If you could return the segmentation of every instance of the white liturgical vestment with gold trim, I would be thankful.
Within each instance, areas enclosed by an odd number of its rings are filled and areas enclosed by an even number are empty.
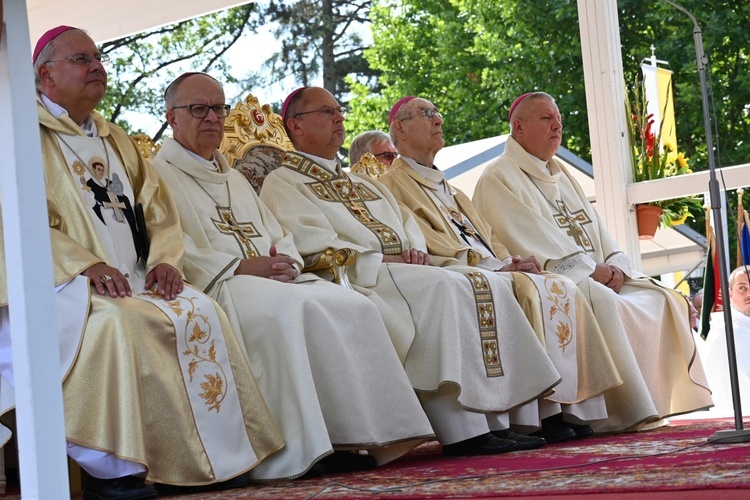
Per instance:
[[[621,417],[592,425],[596,431],[617,431],[635,428],[657,419],[707,408],[713,404],[689,325],[689,310],[686,298],[631,268],[629,258],[620,250],[577,184],[562,164],[553,158],[547,164],[529,154],[512,137],[507,140],[504,153],[485,169],[477,185],[473,198],[474,206],[511,253],[535,255],[546,270],[567,276],[579,286],[589,301],[625,384],[606,394],[608,410]],[[598,262],[621,268],[626,278],[619,294],[589,277]]]
[[[278,253],[291,256],[302,266],[292,235],[283,229],[240,173],[230,168],[223,156],[216,151],[214,164],[190,152],[173,139],[167,138],[152,164],[170,187],[179,212],[185,240],[185,271],[187,279],[217,300],[227,313],[236,332],[240,334],[261,391],[286,440],[286,448],[251,471],[251,478],[262,479],[295,477],[305,472],[317,461],[336,449],[365,449],[381,463],[395,459],[432,436],[432,429],[401,365],[376,307],[358,293],[308,274],[298,276],[295,283],[283,283],[262,277],[233,274],[241,259],[268,256],[272,246]]]

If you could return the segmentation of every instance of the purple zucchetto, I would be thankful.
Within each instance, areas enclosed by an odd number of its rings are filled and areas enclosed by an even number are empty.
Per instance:
[[[35,63],[41,51],[53,40],[63,33],[70,30],[78,28],[64,25],[60,25],[45,32],[39,39],[36,45],[33,53],[32,62]]]
[[[410,101],[416,98],[416,96],[405,96],[396,102],[390,111],[388,119],[388,125],[390,126],[395,116],[402,107]]]

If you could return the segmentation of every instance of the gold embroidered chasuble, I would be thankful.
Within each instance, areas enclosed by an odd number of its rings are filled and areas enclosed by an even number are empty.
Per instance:
[[[56,284],[68,283],[93,264],[103,262],[128,272],[134,296],[113,299],[88,290],[80,300],[88,312],[76,359],[63,383],[67,439],[75,444],[111,453],[127,460],[145,464],[148,480],[182,485],[203,484],[231,478],[254,467],[261,460],[283,446],[283,442],[263,400],[225,315],[212,301],[188,286],[176,300],[168,302],[142,288],[147,270],[162,262],[182,268],[182,237],[173,201],[162,182],[140,155],[132,140],[120,129],[93,113],[99,137],[89,139],[65,114],[58,120],[38,101],[39,116]],[[143,206],[151,244],[149,259],[145,266],[126,261],[135,254],[119,252],[93,208],[76,168],[68,161],[71,156],[62,149],[73,149],[85,165],[95,155],[120,169],[125,193]],[[61,332],[61,336],[76,336],[76,332]],[[227,428],[234,435],[227,439]]]
[[[413,386],[418,391],[435,392],[441,383],[451,383],[461,388],[458,400],[465,408],[483,412],[501,412],[536,399],[558,383],[560,378],[530,328],[509,287],[491,290],[482,270],[468,269],[466,274],[448,271],[438,267],[382,262],[385,254],[400,254],[402,249],[427,249],[414,219],[407,213],[402,213],[395,200],[382,185],[371,179],[348,174],[338,168],[296,153],[287,153],[280,167],[267,176],[260,196],[282,225],[293,232],[298,249],[304,257],[331,248],[352,248],[358,257],[348,276],[354,287],[377,305]],[[538,377],[526,377],[524,367],[534,366]]]
[[[299,276],[294,284],[248,275],[234,275],[235,263],[250,256],[268,256],[273,245],[278,253],[292,256],[301,268],[302,262],[291,234],[282,227],[241,174],[230,168],[223,156],[217,152],[214,158],[219,170],[213,171],[174,140],[167,137],[153,162],[154,168],[170,187],[180,215],[185,242],[185,276],[217,300],[227,313],[236,332],[240,333],[251,365],[265,399],[285,438],[286,448],[263,462],[250,473],[257,480],[299,476],[334,447],[341,449],[367,449],[381,464],[399,457],[432,435],[432,429],[393,349],[376,307],[359,294],[307,273]],[[226,228],[229,218],[234,229]]]
[[[561,403],[577,403],[600,395],[622,383],[590,307],[576,286],[564,277],[548,274],[504,273],[489,274],[493,286],[512,286],[516,296],[536,333],[559,372],[563,375],[563,381],[548,399]],[[411,212],[419,224],[431,255],[456,258],[464,265],[471,265],[490,271],[498,269],[511,258],[506,248],[495,238],[464,193],[449,185],[440,171],[423,167],[418,172],[405,158],[398,158],[388,172],[379,178],[403,207]],[[461,235],[462,229],[470,234]]]
[[[613,412],[621,416],[619,423],[613,419],[593,426],[595,430],[614,431],[635,428],[656,418],[698,410],[712,405],[702,366],[689,327],[689,310],[685,299],[679,294],[633,270],[627,257],[618,247],[578,185],[562,164],[553,158],[544,168],[512,138],[508,138],[504,153],[485,169],[477,185],[473,199],[476,209],[511,253],[534,254],[543,264],[544,269],[565,275],[579,286],[589,301],[624,382],[623,386],[607,394],[607,408],[621,407]],[[606,263],[622,269],[627,280],[618,294],[588,277],[597,263]]]

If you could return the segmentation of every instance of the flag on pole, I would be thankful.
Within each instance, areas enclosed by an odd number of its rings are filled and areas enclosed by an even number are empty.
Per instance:
[[[750,219],[748,218],[748,214],[743,205],[742,198],[744,191],[743,189],[737,189],[738,199],[738,237],[737,260],[737,267],[744,265],[750,265]]]
[[[703,287],[704,297],[700,315],[700,336],[705,340],[707,336],[710,328],[710,316],[712,312],[716,312],[723,311],[723,302],[721,294],[721,286],[719,273],[718,254],[716,251],[716,239],[710,223],[709,209],[706,209],[706,226],[707,242],[708,246],[707,251],[703,282]]]

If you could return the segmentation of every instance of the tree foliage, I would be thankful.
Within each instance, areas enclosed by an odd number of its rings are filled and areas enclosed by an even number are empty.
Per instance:
[[[182,72],[187,70],[210,72],[231,83],[238,80],[231,74],[231,65],[223,56],[230,47],[235,44],[244,33],[255,29],[261,22],[255,3],[171,25],[149,32],[134,35],[102,44],[101,51],[111,56],[111,66],[107,68],[109,75],[108,91],[98,109],[108,119],[115,122],[129,132],[135,132],[122,114],[126,111],[136,111],[159,117],[163,116],[163,95],[166,85]],[[166,127],[165,122],[158,131],[143,131],[158,140]]]
[[[275,35],[281,48],[269,58],[263,69],[272,84],[292,75],[300,86],[312,86],[317,78],[322,77],[323,86],[343,102],[348,101],[349,85],[345,77],[350,76],[363,83],[372,80],[372,71],[363,56],[364,42],[362,35],[369,21],[370,0],[319,0],[271,1],[264,9],[266,22],[276,24]]]

